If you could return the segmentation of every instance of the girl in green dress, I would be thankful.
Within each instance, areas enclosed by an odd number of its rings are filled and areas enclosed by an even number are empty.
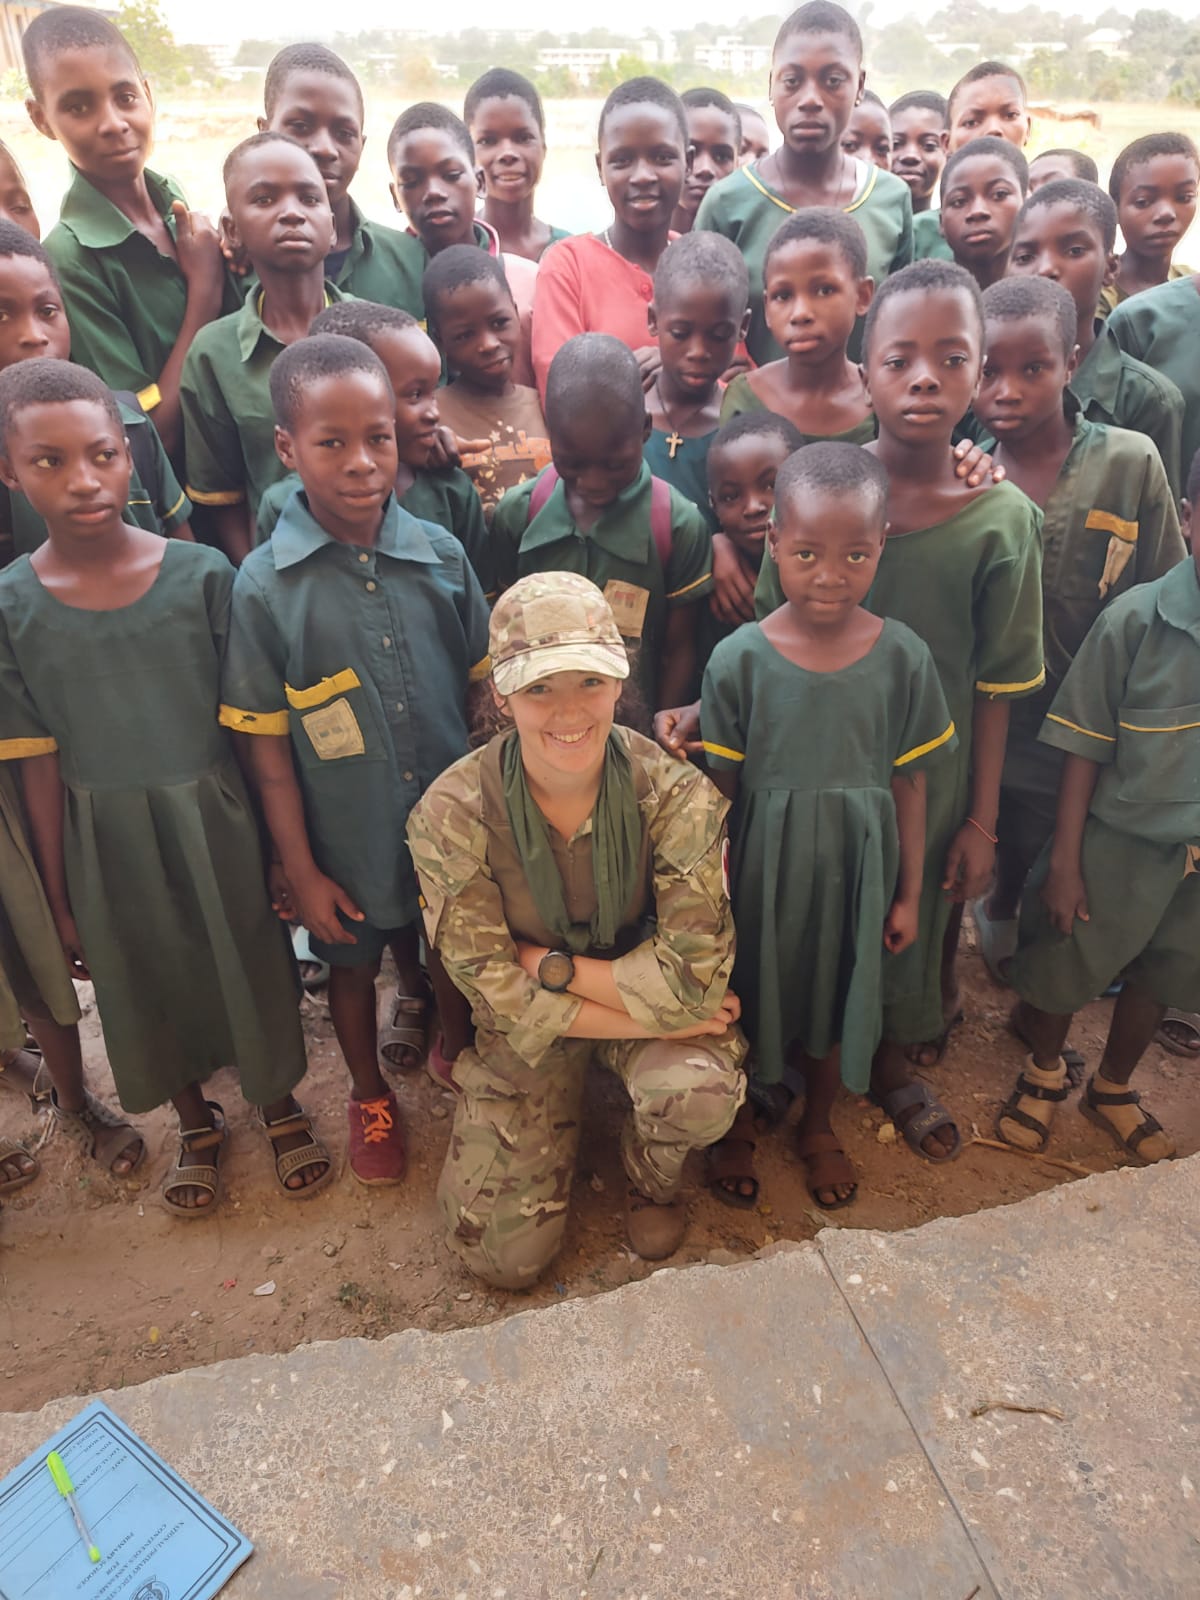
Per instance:
[[[867,239],[868,272],[877,284],[913,258],[912,204],[907,186],[894,174],[842,150],[840,141],[864,89],[863,48],[859,27],[847,10],[829,0],[810,0],[784,20],[774,43],[771,78],[771,101],[784,142],[776,151],[739,169],[710,188],[697,213],[695,228],[716,231],[732,239],[745,256],[750,275],[752,318],[747,345],[759,365],[784,354],[767,324],[761,274],[767,247],[781,218],[814,205],[854,214]],[[851,359],[858,359],[861,321],[851,337]]]
[[[755,1074],[763,1083],[779,1082],[789,1059],[806,1077],[806,1094],[798,1147],[815,1203],[832,1210],[855,1198],[856,1176],[830,1124],[839,1076],[854,1092],[865,1092],[882,1030],[885,951],[898,954],[917,940],[925,823],[925,768],[954,748],[955,732],[929,651],[908,627],[863,609],[885,548],[887,473],[867,452],[845,442],[807,445],[788,459],[778,472],[768,549],[786,599],[779,609],[718,645],[704,677],[701,719],[703,747],[717,787],[738,803],[733,856],[733,904],[738,933],[738,980],[746,1027],[757,1048]]]
[[[112,1072],[123,1108],[142,1113],[170,1098],[181,1118],[180,1151],[164,1182],[164,1202],[180,1218],[210,1215],[219,1190],[218,1154],[227,1134],[220,1106],[204,1097],[203,1082],[219,1067],[233,1063],[273,1150],[279,1184],[288,1194],[311,1194],[332,1175],[331,1161],[291,1094],[306,1068],[291,959],[267,898],[258,831],[227,736],[217,723],[220,671],[234,574],[223,557],[209,548],[159,537],[123,522],[131,464],[115,400],[98,378],[64,361],[18,363],[0,375],[0,476],[25,494],[47,524],[48,542],[0,574],[0,758],[20,761],[33,841],[54,922],[74,976],[93,979]]]

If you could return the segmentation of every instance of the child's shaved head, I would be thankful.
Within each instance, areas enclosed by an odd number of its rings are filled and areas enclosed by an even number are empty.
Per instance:
[[[377,355],[364,343],[352,338],[331,334],[316,334],[299,340],[289,346],[278,356],[271,369],[269,382],[271,399],[277,426],[290,432],[300,414],[303,393],[317,382],[358,372],[366,373],[379,378],[393,404],[394,397],[386,369]]]
[[[866,499],[871,517],[883,522],[889,487],[888,473],[877,457],[860,446],[834,441],[818,441],[804,446],[796,451],[781,465],[776,479],[775,492],[777,522],[779,508],[796,499],[806,499],[812,491],[831,493],[841,497],[860,495]]]
[[[51,280],[56,286],[61,287],[55,267],[44,245],[25,229],[7,219],[0,218],[0,259],[23,257],[36,260],[44,266]]]
[[[89,370],[68,361],[44,357],[39,359],[17,362],[0,372],[0,454],[7,455],[10,431],[15,420],[23,410],[37,405],[69,403],[79,401],[91,402],[101,407],[121,434],[125,430],[116,399],[107,386]]]
[[[951,89],[947,102],[947,119],[952,120],[958,99],[970,85],[991,78],[1009,78],[1018,86],[1022,103],[1028,98],[1025,81],[1016,69],[998,61],[988,60],[977,64],[966,72]]]
[[[311,159],[320,177],[320,170],[315,160],[301,144],[287,135],[276,131],[266,130],[254,134],[243,140],[231,150],[225,159],[222,171],[223,182],[227,195],[232,177],[243,158],[258,149],[275,144],[281,144],[301,151]]]
[[[40,101],[47,62],[65,52],[91,48],[120,51],[126,54],[139,80],[144,76],[134,51],[125,37],[109,19],[98,12],[79,6],[53,6],[32,18],[22,38],[22,51],[26,74],[34,98]]]
[[[302,42],[289,45],[278,51],[269,64],[264,83],[264,108],[267,119],[271,120],[281,94],[289,77],[296,73],[315,72],[338,78],[352,86],[357,100],[360,118],[364,115],[364,101],[359,81],[345,61],[325,45],[313,42]]]
[[[1029,176],[1028,162],[1020,149],[1008,141],[989,136],[969,140],[950,155],[941,174],[940,187],[944,195],[957,168],[966,161],[978,157],[987,157],[1001,161],[1010,167],[1023,196],[1028,192]]]
[[[654,274],[654,297],[658,307],[678,296],[685,287],[698,283],[722,290],[728,297],[736,320],[744,316],[749,300],[749,277],[744,257],[730,239],[707,230],[682,235],[670,244],[660,259]]]
[[[645,416],[645,403],[639,366],[629,347],[611,335],[599,333],[585,333],[571,338],[560,348],[550,365],[546,387],[545,412],[548,420],[560,416],[571,419],[590,412],[611,419],[628,417],[629,422],[640,430]]]
[[[1118,218],[1115,202],[1097,185],[1082,179],[1059,179],[1047,183],[1030,195],[1020,213],[1014,233],[1014,240],[1018,238],[1022,221],[1035,209],[1059,204],[1071,206],[1090,221],[1099,233],[1106,253],[1111,252],[1115,246]]]
[[[802,207],[781,223],[769,241],[764,258],[764,268],[776,252],[797,241],[812,241],[830,246],[841,252],[853,278],[860,279],[867,275],[867,242],[862,226],[852,217],[835,207]]]
[[[983,293],[983,308],[985,321],[1008,322],[1036,319],[1049,325],[1061,339],[1064,356],[1069,358],[1076,344],[1077,330],[1077,311],[1073,297],[1062,285],[1042,276],[1019,276],[1004,279],[988,287]]]
[[[389,331],[404,331],[420,327],[418,320],[407,311],[369,301],[348,299],[326,307],[315,317],[309,328],[310,335],[326,334],[347,337],[371,346],[373,338]]]
[[[475,164],[475,149],[473,140],[465,122],[445,107],[433,102],[422,102],[409,108],[397,118],[388,137],[387,150],[389,165],[395,167],[399,148],[405,138],[414,131],[432,128],[448,134],[460,147],[473,168]]]

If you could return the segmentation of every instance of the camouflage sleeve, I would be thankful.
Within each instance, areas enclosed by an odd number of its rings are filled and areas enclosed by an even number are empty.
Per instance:
[[[714,1015],[726,993],[734,957],[734,929],[725,876],[725,816],[728,804],[698,769],[675,765],[664,755],[662,781],[658,782],[659,802],[650,819],[656,925],[653,937],[613,963],[613,976],[633,1020],[658,1033],[674,1031]]]
[[[507,925],[501,893],[488,868],[476,759],[468,757],[434,783],[410,815],[406,828],[421,892],[421,903],[427,939],[440,956],[454,984],[469,999],[476,1027],[503,1036],[511,1050],[534,1069],[573,1023],[582,1003],[577,997],[549,992],[528,976],[519,963],[515,943]]]

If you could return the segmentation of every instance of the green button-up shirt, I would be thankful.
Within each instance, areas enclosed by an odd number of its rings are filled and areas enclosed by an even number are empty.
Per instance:
[[[367,219],[351,199],[352,240],[345,259],[332,280],[344,295],[386,305],[408,312],[421,322],[425,318],[421,279],[429,258],[423,246],[414,236]]]
[[[506,492],[493,514],[492,531],[500,590],[530,572],[567,571],[580,573],[605,591],[622,635],[632,645],[641,644],[637,662],[642,684],[652,694],[659,671],[667,609],[697,601],[712,591],[712,543],[708,528],[698,509],[671,486],[671,545],[664,571],[654,545],[650,523],[651,471],[644,461],[638,474],[586,532],[579,529],[568,507],[564,485],[558,480],[541,510],[530,520],[530,499],[536,478]]]
[[[291,738],[313,854],[320,868],[351,895],[371,923],[384,929],[405,926],[417,916],[417,892],[404,832],[408,814],[428,785],[467,750],[465,703],[468,682],[488,672],[488,608],[459,543],[439,527],[417,521],[390,499],[375,546],[367,548],[336,542],[312,517],[300,490],[287,503],[270,541],[251,552],[237,574],[222,686],[221,722],[241,733]]]
[[[1113,339],[1105,337],[1103,326],[1097,321],[1097,335],[1089,353],[1072,378],[1071,391],[1078,400],[1088,421],[1134,430],[1147,436],[1156,446],[1176,500],[1182,495],[1181,439],[1185,399],[1174,381],[1125,351]]]
[[[1150,366],[1177,386],[1184,400],[1181,447],[1182,472],[1186,474],[1200,445],[1200,295],[1195,277],[1167,282],[1129,297],[1114,309],[1105,324],[1105,336],[1112,339],[1123,351]]]
[[[207,506],[234,505],[247,499],[253,516],[264,491],[287,474],[274,446],[275,422],[269,387],[270,370],[285,345],[265,327],[261,316],[262,288],[256,283],[248,289],[241,309],[202,328],[195,338],[184,363],[180,387],[188,495],[197,504]],[[326,281],[327,304],[347,298],[342,291]]]
[[[1116,829],[1159,844],[1200,843],[1200,588],[1193,560],[1187,559],[1152,584],[1140,585],[1108,607],[1082,645],[1043,726],[1041,738],[1061,750],[1079,755],[1102,766],[1090,806],[1091,813]]]
[[[72,168],[73,178],[61,204],[60,219],[44,242],[60,278],[71,334],[71,359],[97,373],[111,388],[132,390],[148,412],[159,402],[158,378],[171,353],[186,310],[187,286],[177,261],[160,253],[154,244],[80,172]],[[151,196],[173,238],[176,230],[171,204],[186,199],[173,180],[146,170],[144,174]],[[223,309],[233,311],[238,303],[237,289],[229,279]]]

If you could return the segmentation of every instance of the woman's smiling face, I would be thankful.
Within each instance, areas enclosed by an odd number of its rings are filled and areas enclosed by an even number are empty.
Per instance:
[[[522,758],[527,771],[535,781],[553,779],[559,787],[565,779],[589,780],[602,763],[621,688],[620,680],[591,672],[565,671],[547,676],[508,696],[506,703],[521,742]]]

